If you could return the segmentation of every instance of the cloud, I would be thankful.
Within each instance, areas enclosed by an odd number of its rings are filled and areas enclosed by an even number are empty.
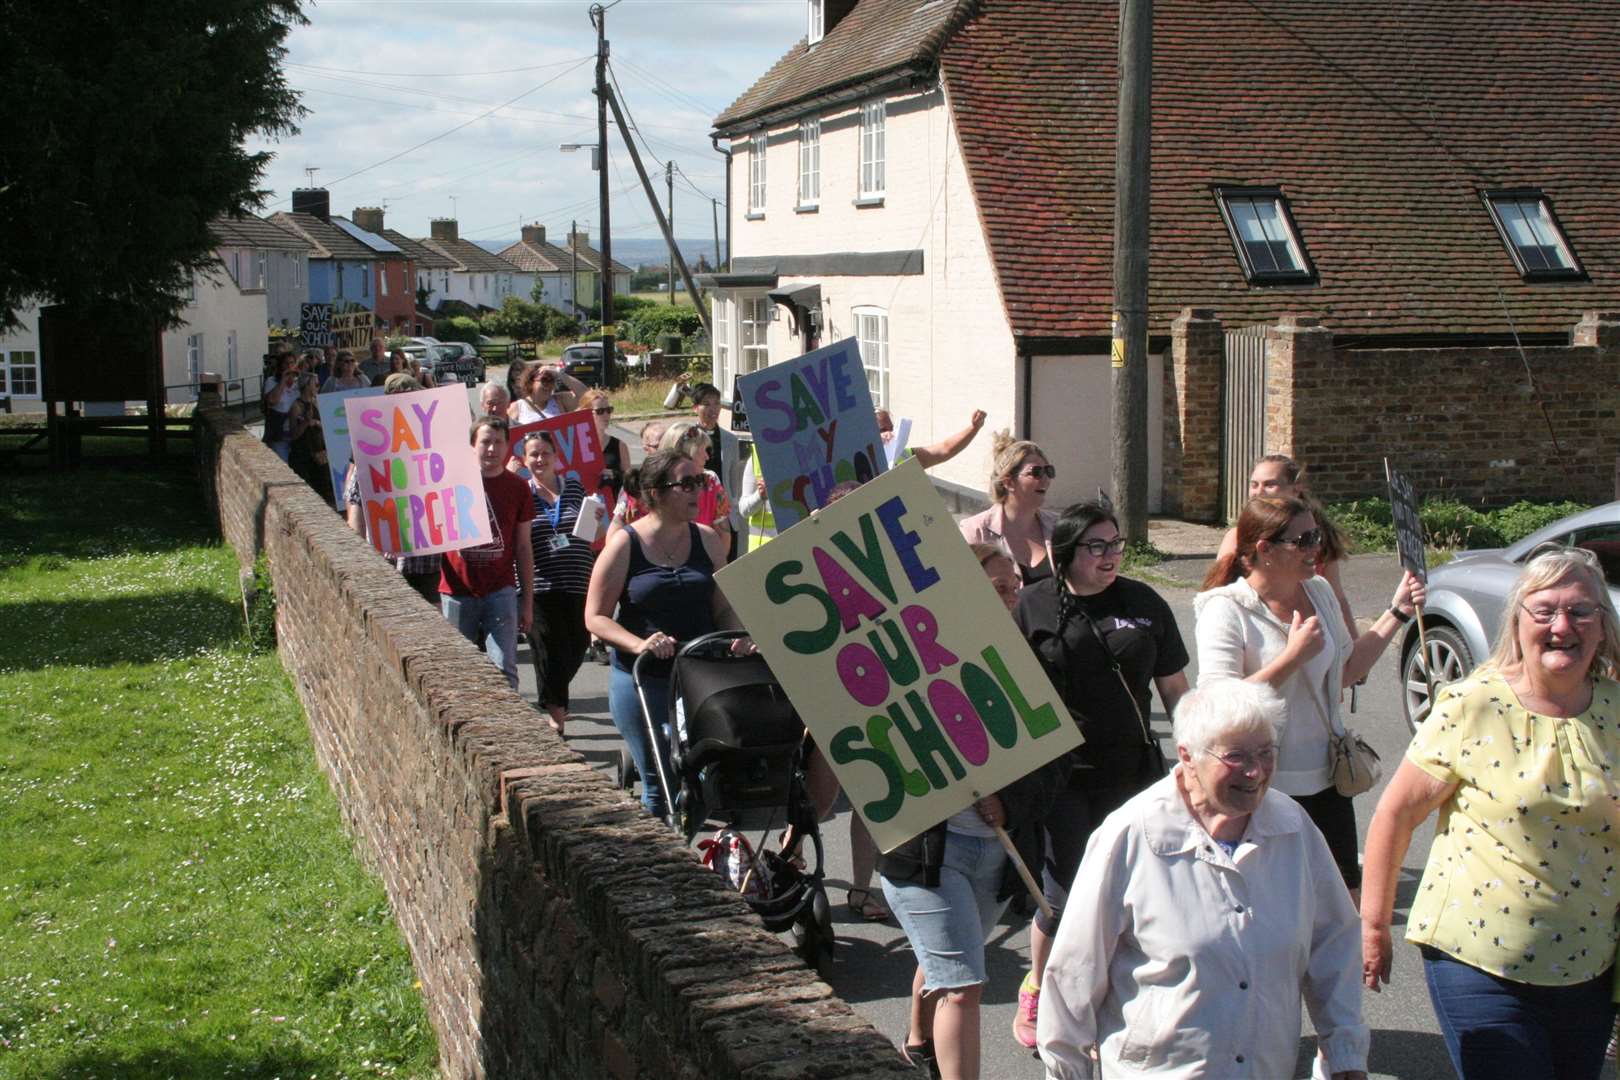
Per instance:
[[[573,0],[320,0],[305,7],[311,25],[294,30],[287,41],[286,74],[310,111],[298,135],[282,141],[250,140],[249,147],[274,153],[262,185],[272,191],[266,210],[289,208],[291,189],[307,185],[306,166],[316,167],[315,184],[330,187],[334,212],[348,214],[354,206],[387,204],[387,225],[413,236],[427,236],[430,218],[456,215],[463,235],[483,239],[515,237],[519,221],[540,221],[561,234],[572,218],[595,225],[598,182],[587,153],[560,153],[561,142],[596,142],[596,103],[593,87],[595,36],[585,4]],[[706,138],[710,122],[804,33],[804,0],[622,0],[606,14],[612,60],[625,103],[647,142],[641,153],[661,201],[665,195],[662,160],[671,160],[706,193],[701,197],[677,180],[675,213],[678,233],[708,236],[711,211],[708,197],[725,198],[723,163]],[[610,122],[609,182],[616,233],[656,236],[656,225],[619,137]],[[467,126],[381,165],[376,164],[460,125]],[[533,88],[517,102],[481,119],[479,115]]]

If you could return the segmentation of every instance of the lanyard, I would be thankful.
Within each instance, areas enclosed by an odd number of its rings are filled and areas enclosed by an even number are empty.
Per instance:
[[[558,529],[562,510],[563,494],[559,489],[556,501],[545,508],[545,514],[554,532]],[[531,477],[531,489],[545,507],[544,500],[537,482]]]

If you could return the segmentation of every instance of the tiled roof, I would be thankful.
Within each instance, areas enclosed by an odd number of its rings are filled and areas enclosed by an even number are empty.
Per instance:
[[[403,235],[396,230],[385,228],[378,233],[391,242],[414,261],[417,270],[453,269],[459,265],[455,260],[436,250]]]
[[[1620,8],[1587,0],[1387,0],[1377,4],[1328,0],[1160,0],[1155,6],[1153,167],[1150,322],[1160,334],[1183,305],[1212,307],[1228,326],[1265,321],[1288,311],[1316,315],[1334,331],[1349,334],[1506,333],[1500,288],[1521,333],[1567,331],[1588,308],[1615,309],[1620,296],[1620,104]],[[941,71],[1012,328],[1017,335],[1061,337],[1107,336],[1110,322],[1117,62],[1115,5],[1074,0],[983,0],[940,53]],[[1315,286],[1249,287],[1212,195],[1211,184],[1281,185],[1321,280]],[[1479,197],[1480,189],[1540,186],[1552,201],[1590,283],[1527,284],[1521,280]]]
[[[577,248],[579,263],[582,270],[596,271],[600,268],[602,260],[600,252],[592,247],[587,243],[580,243]],[[612,263],[613,274],[630,274],[634,271],[615,259]],[[572,246],[564,246],[557,249],[561,254],[564,261],[560,265],[567,266]]]
[[[220,246],[293,251],[308,251],[312,245],[299,235],[275,223],[250,214],[238,216],[221,215],[212,222],[210,228]]]
[[[518,267],[520,271],[532,273],[553,273],[569,270],[570,262],[568,252],[548,242],[542,243],[531,241],[519,240],[501,251],[499,256]]]
[[[303,213],[282,211],[272,215],[270,220],[281,227],[289,229],[311,243],[311,258],[374,261],[386,256],[362,243],[343,230],[314,215]]]
[[[416,242],[420,245],[435,251],[454,261],[455,268],[460,271],[483,273],[509,273],[520,272],[518,267],[469,240],[444,240],[429,238],[419,238]]]
[[[911,66],[932,70],[934,57],[950,28],[972,5],[971,0],[861,0],[813,47],[801,40],[713,122],[716,129],[724,132],[743,125],[753,117]],[[1072,0],[1077,5],[1091,0]]]

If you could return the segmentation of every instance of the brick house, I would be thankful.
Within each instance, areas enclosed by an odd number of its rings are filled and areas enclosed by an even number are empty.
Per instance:
[[[1150,506],[1203,519],[1222,515],[1222,490],[1247,472],[1246,453],[1291,452],[1312,466],[1315,490],[1335,496],[1376,492],[1384,453],[1398,459],[1422,489],[1493,501],[1526,494],[1605,498],[1620,437],[1616,317],[1592,313],[1620,311],[1620,178],[1611,167],[1620,138],[1619,8],[1592,4],[1248,2],[1234,5],[1165,0],[1156,3],[1150,318]],[[731,267],[713,277],[717,380],[841,337],[858,337],[875,398],[916,421],[915,440],[930,441],[960,426],[972,408],[1042,443],[1058,468],[1057,503],[1110,484],[1109,354],[1117,64],[1115,5],[1056,0],[807,0],[808,32],[713,123],[729,152]],[[987,454],[978,447],[935,472],[946,484],[984,490]],[[1526,345],[1542,400],[1531,404],[1514,334]],[[1555,453],[1541,413],[1544,402],[1561,437]]]

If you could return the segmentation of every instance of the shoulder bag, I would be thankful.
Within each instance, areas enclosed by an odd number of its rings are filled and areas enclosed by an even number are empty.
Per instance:
[[[1077,602],[1074,609],[1077,615],[1085,624],[1107,657],[1110,668],[1121,686],[1139,723],[1145,746],[1155,763],[1155,774],[1161,778],[1167,774],[1167,764],[1158,742],[1154,737],[1149,724],[1123,675],[1122,668],[1117,656],[1092,618]]]

